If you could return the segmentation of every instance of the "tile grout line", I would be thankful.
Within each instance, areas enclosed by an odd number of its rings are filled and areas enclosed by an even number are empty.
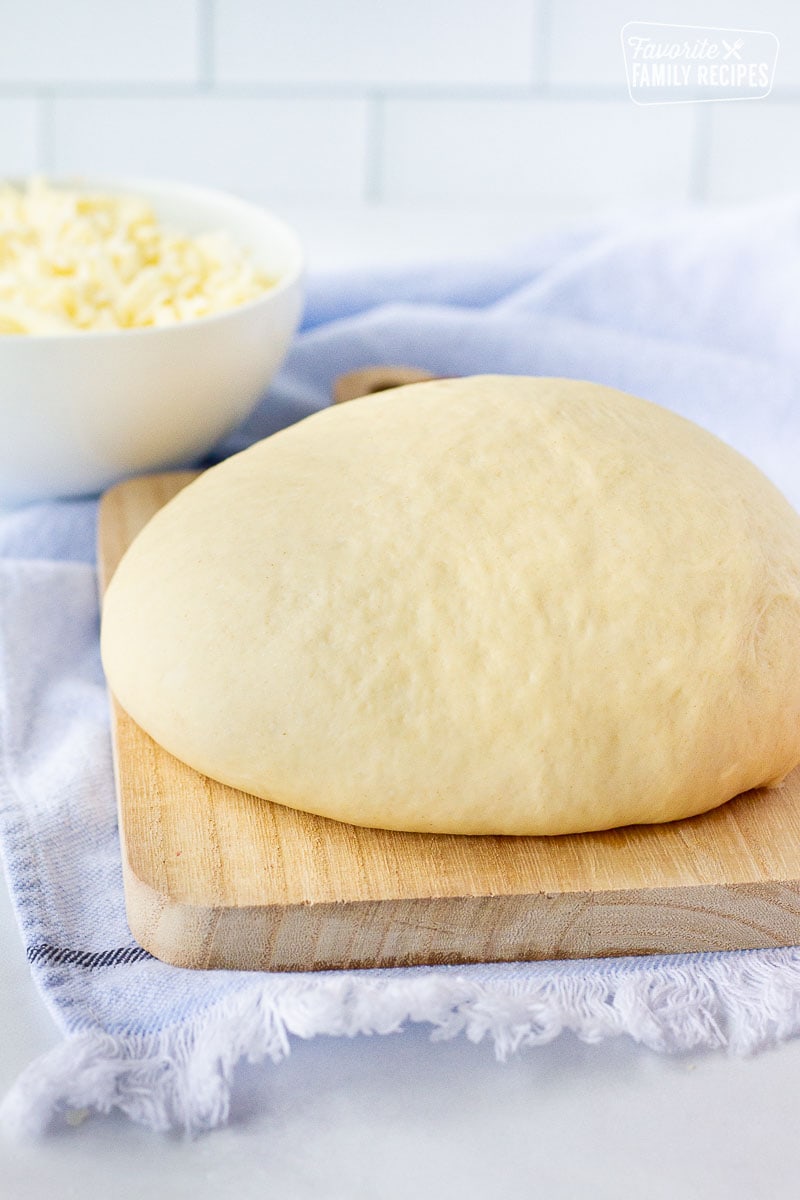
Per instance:
[[[37,91],[35,98],[36,108],[36,129],[35,127],[37,169],[44,175],[50,176],[54,173],[56,156],[55,149],[54,97],[52,91],[45,89]]]
[[[198,43],[198,60],[197,64],[198,74],[197,92],[204,93],[209,91],[214,87],[216,60],[215,48],[216,21],[215,0],[196,0],[196,12]]]
[[[710,156],[712,145],[712,122],[711,103],[697,103],[692,136],[689,178],[689,199],[692,203],[699,204],[707,201],[709,177]]]
[[[523,102],[532,100],[575,101],[606,103],[631,100],[625,83],[609,84],[540,83],[525,85],[452,85],[448,86],[399,84],[384,86],[378,94],[369,85],[320,83],[316,84],[258,83],[153,82],[55,83],[46,86],[35,80],[21,80],[12,84],[0,82],[0,99],[35,98],[45,93],[52,99],[112,100],[189,98],[204,94],[210,89],[220,99],[254,99],[321,100],[344,99],[367,100],[379,94],[381,98],[403,101],[446,102]],[[785,87],[773,90],[770,96],[776,103],[800,103],[800,87]]]
[[[454,85],[446,87],[434,85],[395,85],[382,86],[379,94],[382,98],[402,101],[445,102],[523,102],[538,99],[597,102],[603,103],[629,99],[627,88],[616,85],[533,84],[529,85]],[[334,100],[339,99],[367,100],[377,94],[370,85],[349,84],[215,83],[212,90],[215,96],[224,99]],[[189,98],[206,93],[207,85],[197,82],[159,83],[140,82],[108,83],[66,83],[50,85],[47,90],[56,99],[104,100]],[[20,98],[38,94],[42,85],[34,81],[22,81],[13,85],[0,83],[0,98]],[[800,88],[793,92],[773,93],[785,99],[800,100]]]
[[[533,32],[534,36],[532,71],[532,85],[547,88],[550,84],[550,75],[552,40],[552,14],[551,0],[540,0],[534,10]]]

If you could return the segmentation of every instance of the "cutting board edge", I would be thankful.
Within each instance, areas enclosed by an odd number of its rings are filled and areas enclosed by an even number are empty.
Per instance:
[[[784,883],[718,884],[636,891],[546,893],[234,906],[210,906],[177,900],[139,879],[123,853],[123,869],[128,923],[136,942],[155,957],[174,966],[197,969],[236,969],[287,972],[632,956],[773,948],[796,944],[800,905],[800,880]]]

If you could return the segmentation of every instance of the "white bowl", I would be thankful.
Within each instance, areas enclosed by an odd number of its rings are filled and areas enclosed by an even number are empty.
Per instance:
[[[221,314],[162,327],[55,335],[0,335],[0,504],[95,493],[119,479],[133,474],[184,465],[201,457],[246,417],[267,387],[285,355],[298,324],[302,305],[303,254],[295,233],[267,211],[223,193],[181,185],[131,180],[74,178],[54,181],[64,186],[140,196],[150,202],[161,223],[189,234],[224,229],[277,284],[261,297]]]

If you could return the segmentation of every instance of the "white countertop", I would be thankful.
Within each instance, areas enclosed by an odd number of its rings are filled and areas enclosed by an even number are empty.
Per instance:
[[[800,1139],[797,1134],[796,1098],[800,1067],[800,1040],[742,1061],[720,1053],[664,1058],[622,1039],[589,1047],[568,1036],[498,1064],[488,1043],[430,1042],[425,1026],[387,1037],[293,1041],[292,1055],[284,1064],[242,1068],[230,1126],[194,1141],[148,1133],[118,1116],[91,1118],[76,1129],[61,1123],[47,1139],[29,1146],[0,1143],[0,1196],[13,1200],[161,1198],[275,1200],[464,1200],[483,1196],[498,1200],[728,1200],[794,1200],[800,1187]],[[339,221],[309,213],[297,218],[316,266],[450,254],[467,235],[475,251],[491,250],[525,230],[523,213],[502,231],[481,215],[353,214]],[[0,1090],[35,1056],[60,1040],[32,985],[5,889],[0,887]]]

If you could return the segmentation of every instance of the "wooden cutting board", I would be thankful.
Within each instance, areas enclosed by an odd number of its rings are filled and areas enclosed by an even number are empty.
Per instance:
[[[800,768],[775,790],[749,792],[707,815],[668,824],[552,838],[470,837],[403,833],[359,828],[303,813],[241,793],[198,774],[161,749],[112,701],[113,731],[126,902],[130,929],[139,943],[157,957],[183,967],[295,970],[543,959],[783,946],[800,943]],[[99,564],[103,591],[127,545],[150,517],[194,476],[183,473],[142,477],[118,485],[105,494],[100,507]]]

